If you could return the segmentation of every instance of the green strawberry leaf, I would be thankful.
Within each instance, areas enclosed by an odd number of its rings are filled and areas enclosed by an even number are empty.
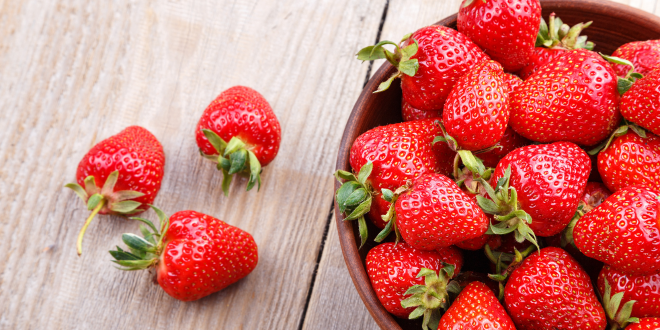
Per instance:
[[[368,237],[368,234],[366,222],[364,216],[360,216],[357,220],[358,220],[358,228],[361,241],[359,248],[361,248],[365,244]]]
[[[378,93],[387,90],[390,86],[394,79],[399,78],[401,74],[402,73],[398,72],[394,74],[389,78],[385,81],[380,84],[378,88],[374,93]]]
[[[126,201],[117,202],[112,204],[110,208],[112,211],[118,213],[123,214],[130,213],[142,205],[140,202],[138,202],[130,200],[126,200]]]
[[[360,204],[367,196],[369,196],[368,192],[363,188],[359,188],[359,189],[354,190],[346,199],[344,203],[347,206],[352,206]]]
[[[76,183],[69,183],[64,186],[74,191],[84,202],[86,202],[88,198],[88,196],[86,192],[83,187]]]
[[[373,169],[373,163],[369,161],[364,165],[361,168],[358,175],[358,182],[364,185],[365,184],[367,179],[370,175]]]
[[[342,180],[349,181],[358,181],[354,174],[350,172],[342,170],[339,170],[334,173],[334,174],[337,180],[338,180],[341,184]]]
[[[369,212],[372,203],[372,199],[370,195],[366,200],[357,206],[346,218],[346,220],[353,220],[358,218]]]
[[[390,203],[392,202],[394,197],[394,193],[391,190],[384,188],[382,189],[381,190],[383,199]]]
[[[218,155],[222,155],[227,146],[227,143],[213,131],[208,129],[201,129],[202,132],[205,136],[209,142],[214,148],[216,151]]]
[[[344,213],[346,209],[348,197],[356,190],[361,188],[360,184],[354,181],[348,181],[339,188],[336,193],[336,200],[339,207],[341,213]]]
[[[231,167],[228,173],[230,175],[243,171],[247,162],[247,156],[248,158],[247,150],[243,149],[238,150],[230,154]],[[229,147],[226,149],[229,150]]]

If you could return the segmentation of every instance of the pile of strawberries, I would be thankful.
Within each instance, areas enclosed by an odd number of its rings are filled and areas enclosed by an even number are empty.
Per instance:
[[[91,212],[78,236],[77,245],[78,254],[82,255],[82,241],[86,229],[97,214],[120,215],[141,222],[140,230],[143,235],[123,234],[122,239],[128,248],[110,251],[115,263],[125,270],[155,269],[156,280],[166,293],[182,301],[196,300],[222,289],[246,276],[256,267],[258,260],[257,245],[250,234],[211,216],[195,211],[178,211],[170,217],[152,204],[161,187],[164,174],[165,157],[162,145],[152,133],[139,126],[130,126],[119,133],[95,145],[79,163],[76,176],[78,182],[65,185],[77,193]],[[227,196],[234,173],[247,177],[247,190],[260,186],[262,167],[268,165],[277,155],[281,139],[280,125],[271,107],[261,94],[248,87],[236,86],[221,93],[205,110],[195,130],[197,145],[203,157],[211,159],[223,173],[221,188]],[[134,216],[146,211],[150,206],[159,218],[159,226],[147,219]]]
[[[336,193],[336,203],[347,220],[356,220],[363,247],[368,237],[367,217],[380,231],[366,258],[366,268],[375,292],[386,310],[400,318],[420,319],[423,328],[446,329],[660,329],[660,137],[660,40],[634,42],[621,46],[612,56],[596,53],[582,32],[591,22],[568,26],[552,13],[547,22],[542,19],[539,0],[463,0],[458,16],[458,31],[444,26],[426,26],[404,37],[400,43],[385,41],[358,51],[359,60],[385,59],[399,70],[379,86],[379,93],[401,78],[403,122],[371,129],[355,139],[350,151],[350,164],[355,172],[337,171],[336,178],[343,183]],[[471,256],[464,264],[463,254]]]

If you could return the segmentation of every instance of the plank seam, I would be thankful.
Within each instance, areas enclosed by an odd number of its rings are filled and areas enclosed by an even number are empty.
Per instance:
[[[387,17],[389,5],[390,0],[387,0],[385,4],[384,8],[379,25],[379,26],[374,44],[374,45],[378,43],[380,40],[382,31]],[[363,90],[367,84],[371,76],[374,61],[370,61],[369,64],[366,75],[363,85]]]

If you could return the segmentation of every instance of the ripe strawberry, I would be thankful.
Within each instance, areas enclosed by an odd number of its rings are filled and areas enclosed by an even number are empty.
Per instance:
[[[508,89],[508,94],[510,99],[514,93],[516,89],[522,85],[523,81],[522,79],[515,75],[507,73],[504,73],[503,77],[502,77],[504,82]]]
[[[402,302],[412,294],[405,294],[412,286],[425,284],[424,278],[417,276],[422,269],[428,269],[434,272],[439,272],[439,280],[437,276],[432,286],[436,290],[438,296],[429,299],[439,304],[435,308],[440,307],[441,300],[446,299],[449,280],[459,273],[463,263],[461,251],[453,247],[444,248],[437,251],[420,251],[403,242],[399,243],[383,243],[371,249],[366,258],[366,268],[373,287],[381,303],[387,311],[401,318],[408,318],[415,308],[402,306]],[[443,272],[443,263],[450,265],[450,272]]]
[[[443,247],[451,246],[456,243],[481,236],[487,231],[489,224],[489,219],[473,200],[464,192],[449,178],[441,174],[430,173],[421,176],[413,182],[410,189],[400,194],[395,203],[396,217],[396,227],[405,241],[416,249],[425,250],[433,250]]]
[[[641,318],[638,323],[633,323],[626,327],[626,330],[655,330],[660,329],[660,318],[656,317],[649,317],[645,318]]]
[[[82,242],[85,231],[96,214],[129,215],[136,214],[145,211],[147,205],[153,202],[160,188],[164,172],[165,157],[162,146],[155,136],[145,129],[139,126],[130,126],[119,133],[100,142],[90,149],[80,162],[77,169],[76,178],[77,183],[70,183],[65,186],[74,190],[92,212],[88,218],[79,234],[77,242],[77,252],[80,256],[82,252]]]
[[[654,188],[660,189],[660,137],[647,133],[645,139],[633,132],[629,132],[624,135],[615,138],[612,143],[598,154],[598,170],[604,183],[610,191],[615,192],[626,187],[634,185],[643,185]]]
[[[493,146],[502,138],[509,119],[509,87],[504,83],[502,67],[495,61],[485,61],[468,70],[466,74],[459,78],[448,97],[443,110],[443,122],[449,135],[455,139],[459,147],[466,150],[480,150]]]
[[[559,56],[567,50],[583,48],[584,49],[593,50],[594,46],[593,42],[587,42],[587,37],[579,35],[584,29],[590,26],[592,22],[582,23],[577,24],[571,27],[563,23],[561,19],[557,17],[552,13],[549,18],[548,25],[542,17],[539,32],[536,41],[536,47],[533,54],[530,58],[530,62],[517,73],[521,78],[525,80],[544,65],[549,63]]]
[[[411,121],[427,119],[442,119],[442,109],[438,110],[425,111],[414,108],[403,99],[402,100],[402,113],[403,121]]]
[[[660,317],[660,274],[655,274],[647,276],[628,276],[608,266],[604,266],[598,277],[598,289],[603,297],[606,291],[605,284],[607,282],[611,289],[611,294],[623,293],[623,297],[621,301],[622,305],[629,301],[636,301],[632,306],[631,317]]]
[[[459,10],[457,21],[458,30],[472,40],[479,46],[493,59],[502,64],[506,71],[515,72],[527,64],[533,51],[541,20],[541,6],[538,0],[464,0]]]
[[[499,204],[500,216],[510,213],[513,208],[518,207],[526,212],[531,216],[532,222],[528,225],[536,235],[545,237],[557,234],[568,225],[575,213],[587,182],[591,166],[589,157],[584,151],[574,144],[569,142],[557,142],[552,144],[542,145],[531,145],[516,149],[501,160],[494,171],[492,182],[497,182],[502,178],[506,178],[506,171],[510,166],[511,170],[509,185],[517,191],[517,206]]]
[[[515,149],[531,144],[531,142],[518,134],[509,127],[505,131],[503,136],[498,143],[501,148],[496,148],[492,150],[476,155],[478,157],[482,160],[483,164],[487,167],[496,167],[500,160]]]
[[[512,272],[506,285],[504,293],[504,303],[518,330],[539,329],[575,329],[586,330],[595,329],[604,330],[607,322],[604,311],[594,293],[589,277],[578,263],[567,253],[561,249],[553,247],[547,247],[536,253],[531,254],[519,267]]]
[[[659,68],[650,72],[644,77],[636,81],[628,91],[623,94],[620,104],[620,109],[621,113],[625,119],[651,131],[656,135],[660,134],[660,92],[657,87],[660,85],[660,39],[658,45],[658,62]]]
[[[462,290],[460,294],[440,320],[438,329],[449,330],[457,329],[474,330],[491,329],[516,330],[513,322],[493,293],[484,283],[478,282],[472,282]]]
[[[643,75],[646,75],[656,68],[660,67],[660,40],[649,40],[647,41],[636,41],[625,44],[618,48],[612,55],[612,56],[624,59],[629,61],[634,65],[635,71]],[[613,63],[612,66],[616,72],[616,74],[622,77],[626,76],[630,70],[629,66]]]
[[[187,301],[196,300],[221,290],[246,276],[256,267],[258,260],[257,245],[250,234],[215,218],[195,211],[181,211],[174,214],[169,218],[160,210],[153,206],[160,219],[160,231],[147,219],[138,219],[150,227],[140,226],[145,238],[132,234],[123,234],[122,239],[130,250],[124,250],[119,247],[114,251],[110,251],[115,263],[121,266],[123,270],[138,270],[153,267],[156,272],[157,282],[166,293],[178,300]]]
[[[363,215],[369,212],[371,221],[380,228],[384,228],[386,224],[381,218],[389,209],[389,203],[382,199],[381,193],[382,189],[394,190],[427,173],[451,173],[455,154],[446,144],[432,144],[434,137],[442,134],[440,127],[436,124],[434,119],[426,119],[377,127],[366,132],[359,136],[353,143],[350,154],[350,163],[355,172],[359,172],[358,176],[345,171],[339,171],[335,174],[338,180],[347,180],[337,192],[335,197],[341,211],[348,215],[347,220],[357,219],[362,237],[363,243],[367,236]]]
[[[576,245],[581,252],[587,256],[602,261],[615,269],[631,276],[641,276],[654,274],[660,272],[660,228],[657,220],[659,215],[658,211],[660,191],[639,186],[631,186],[617,191],[596,208],[589,212],[579,219],[574,229],[573,236]]]
[[[432,25],[420,29],[404,38],[401,46],[389,41],[383,41],[374,46],[364,48],[357,55],[360,60],[372,60],[386,58],[400,70],[398,72],[380,85],[378,91],[382,91],[388,88],[393,80],[400,77],[403,99],[415,108],[426,111],[442,109],[446,99],[458,78],[474,65],[489,59],[471,40],[461,33],[448,27]],[[387,44],[395,45],[395,53],[390,52],[382,47]]]
[[[261,182],[260,174],[263,166],[268,165],[277,155],[281,140],[281,133],[280,124],[270,106],[261,94],[251,88],[242,86],[234,86],[224,91],[207,107],[199,121],[195,132],[197,144],[203,156],[218,163],[218,169],[223,171],[223,177],[222,188],[226,196],[234,173],[249,175],[247,190],[252,189],[256,183],[260,188]]]
[[[536,72],[517,89],[510,101],[511,111],[510,126],[519,134],[533,141],[542,142],[568,141],[587,146],[592,146],[607,138],[616,128],[621,118],[618,109],[619,95],[616,75],[608,63],[596,53],[581,49],[566,52]]]

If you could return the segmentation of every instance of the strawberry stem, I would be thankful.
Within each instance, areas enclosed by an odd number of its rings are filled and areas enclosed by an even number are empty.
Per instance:
[[[106,198],[102,198],[100,201],[86,220],[84,225],[81,230],[78,236],[77,243],[77,252],[78,256],[81,256],[82,252],[82,243],[84,235],[87,229],[91,222],[101,209],[105,206],[106,202]]]

